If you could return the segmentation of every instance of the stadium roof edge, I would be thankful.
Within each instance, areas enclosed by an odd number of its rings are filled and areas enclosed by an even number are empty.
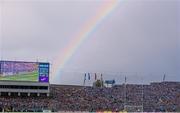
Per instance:
[[[80,88],[78,87],[83,87],[85,86],[77,85],[67,85],[55,84],[50,84],[50,86],[52,86],[53,88],[53,86],[66,87],[75,87]],[[87,86],[86,85],[86,87],[87,87]]]
[[[41,62],[37,61],[33,61],[35,62],[31,61],[25,61],[21,60],[23,61],[18,60],[20,61],[16,60],[18,61],[12,60],[0,60],[0,62],[17,62],[21,63],[19,62],[26,63],[51,63],[49,62],[43,62],[39,61]]]

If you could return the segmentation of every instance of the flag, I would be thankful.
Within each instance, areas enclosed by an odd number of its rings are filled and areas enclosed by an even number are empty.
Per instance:
[[[86,72],[84,76],[84,81],[83,85],[85,85],[86,77]]]
[[[103,76],[101,72],[101,87],[103,87]]]
[[[90,80],[90,73],[88,73],[88,80]]]
[[[163,83],[165,81],[166,75],[165,73],[163,77]]]
[[[127,79],[125,75],[125,84],[127,81]]]
[[[85,72],[84,79],[85,81],[86,79],[86,74]]]
[[[102,82],[103,78],[102,76],[103,76],[101,72],[101,80]]]
[[[97,76],[95,72],[95,80],[97,80]]]

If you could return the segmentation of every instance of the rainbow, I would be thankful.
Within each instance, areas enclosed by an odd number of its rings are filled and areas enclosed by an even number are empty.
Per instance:
[[[100,8],[100,9],[95,15],[95,16],[88,21],[87,22],[84,26],[82,30],[75,36],[74,40],[71,40],[63,51],[63,56],[57,56],[57,60],[56,58],[53,62],[52,74],[53,76],[54,79],[54,77],[59,75],[61,70],[62,70],[64,66],[67,62],[73,55],[80,46],[90,35],[91,34],[96,30],[99,24],[103,22],[103,21],[117,6],[119,2],[118,0],[110,0],[105,2],[104,2]]]

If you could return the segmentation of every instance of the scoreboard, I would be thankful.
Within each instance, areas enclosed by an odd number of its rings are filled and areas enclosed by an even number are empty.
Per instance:
[[[39,82],[49,82],[49,63],[39,63]]]
[[[50,64],[45,62],[30,62],[14,61],[0,61],[0,79],[1,81],[5,80],[12,81],[24,81],[39,82],[43,82],[48,83],[49,81],[49,72]]]

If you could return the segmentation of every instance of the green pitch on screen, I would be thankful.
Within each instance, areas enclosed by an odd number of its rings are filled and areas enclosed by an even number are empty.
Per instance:
[[[21,74],[14,75],[4,76],[0,76],[0,80],[4,80],[17,81],[38,81],[38,72],[31,72],[33,73]]]

